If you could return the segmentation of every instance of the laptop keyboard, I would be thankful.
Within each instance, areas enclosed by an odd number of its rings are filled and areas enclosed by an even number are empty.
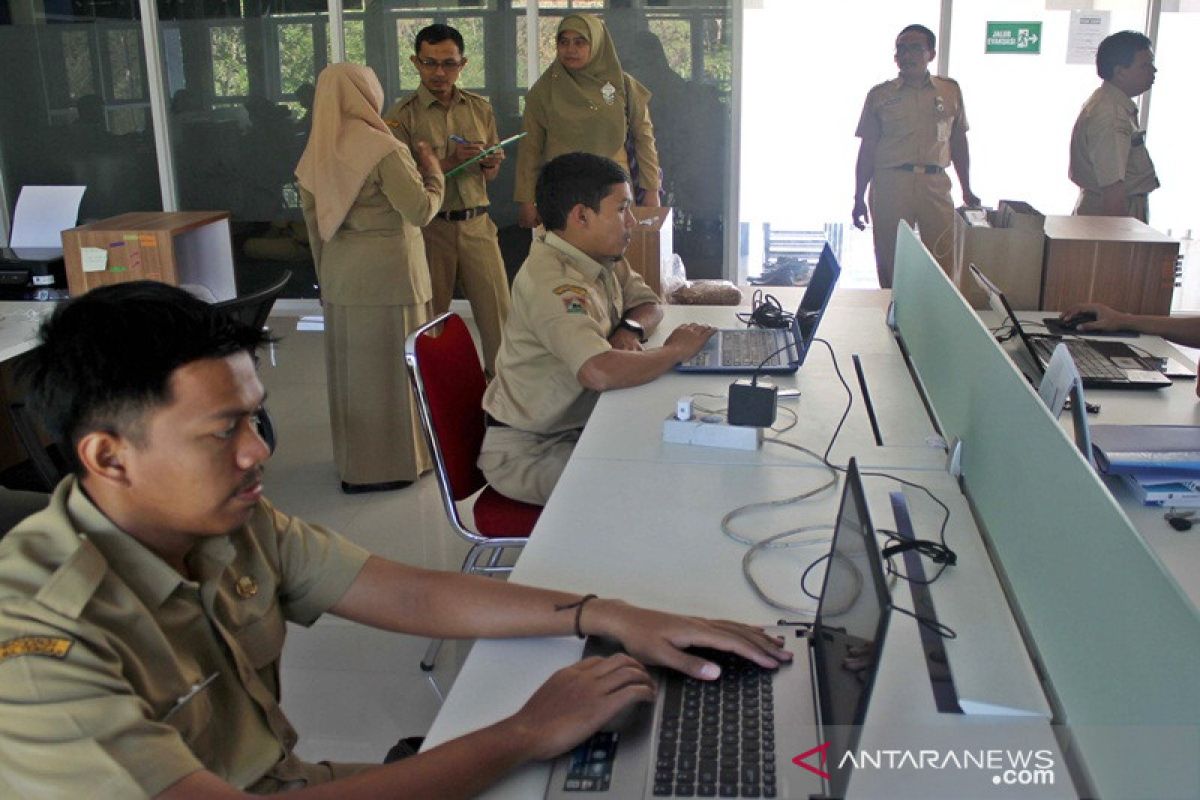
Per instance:
[[[1083,340],[1063,339],[1082,378],[1086,379],[1126,381],[1127,377],[1124,371],[1118,367],[1108,358],[1095,350]],[[1048,362],[1058,341],[1038,338],[1033,340],[1040,355]]]
[[[721,364],[727,366],[757,366],[765,362],[764,366],[775,366],[783,364],[787,351],[776,352],[784,343],[774,330],[764,329],[739,330],[723,331],[721,338]]]
[[[776,796],[773,673],[737,656],[705,652],[722,666],[722,677],[714,682],[700,681],[674,672],[665,676],[663,713],[658,736],[653,795],[667,797],[719,797],[772,798]]]

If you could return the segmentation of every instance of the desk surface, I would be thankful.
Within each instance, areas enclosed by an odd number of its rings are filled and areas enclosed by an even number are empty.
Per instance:
[[[0,302],[0,362],[8,360],[32,349],[37,345],[37,335],[42,320],[52,312],[55,306],[54,302]]]
[[[618,597],[651,607],[765,624],[804,617],[774,608],[758,597],[741,577],[741,561],[746,548],[720,534],[719,520],[734,504],[789,496],[820,484],[823,471],[748,465],[673,464],[572,459],[511,579],[524,583]],[[930,587],[940,618],[960,634],[946,646],[961,698],[997,711],[950,718],[936,713],[914,620],[894,613],[875,697],[862,744],[864,748],[910,746],[915,742],[952,742],[959,747],[973,736],[987,737],[993,744],[1007,736],[1008,746],[1054,748],[1047,706],[963,498],[947,473],[895,470],[898,474],[931,488],[952,510],[947,542],[959,553],[960,565]],[[447,740],[513,713],[549,674],[579,658],[581,644],[576,640],[477,641],[428,737],[427,745]],[[811,526],[817,529],[797,539],[812,545],[765,552],[751,566],[764,591],[789,605],[816,609],[799,588],[799,572],[827,549],[840,493],[828,492],[812,500],[757,515],[740,528],[755,538],[794,527]],[[540,798],[548,775],[547,765],[532,765],[500,784],[487,797]],[[920,796],[959,797],[982,793],[981,774],[965,772],[957,778],[942,777],[920,788]],[[868,500],[877,527],[893,525],[887,493],[899,488],[892,480],[866,477]],[[918,533],[934,537],[941,513],[921,492],[905,489]],[[896,796],[895,775],[865,771],[850,786],[862,796]],[[898,582],[892,589],[895,604],[912,609],[909,588]],[[599,488],[623,502],[597,502]],[[819,585],[820,569],[811,578]]]
[[[828,473],[811,458],[765,449],[759,453],[661,445],[659,427],[683,384],[728,386],[729,377],[670,375],[643,388],[605,393],[514,571],[513,581],[617,597],[656,608],[770,624],[781,618],[804,618],[766,603],[742,577],[742,560],[747,548],[720,533],[721,516],[742,503],[782,499],[819,486]],[[1057,781],[1038,796],[1072,796],[1071,784],[1051,731],[1047,704],[965,500],[954,481],[939,467],[945,455],[933,447],[875,447],[869,452],[900,475],[931,489],[951,510],[947,541],[961,562],[930,588],[940,618],[960,634],[946,649],[961,697],[979,713],[959,716],[936,713],[915,620],[895,613],[861,748],[913,747],[920,742],[948,748],[983,747],[1047,749],[1055,754]],[[572,639],[477,641],[426,740],[429,746],[511,715],[554,670],[578,659],[582,644]],[[788,606],[816,610],[798,587],[802,568],[826,551],[840,493],[829,489],[810,500],[740,518],[735,527],[752,539],[798,527],[812,528],[799,537],[806,545],[765,551],[749,567],[767,594]],[[883,368],[904,362],[883,320],[887,293],[855,293],[833,304],[820,333],[830,338],[841,362],[851,351],[875,357]],[[990,772],[968,771],[900,777],[886,770],[861,770],[853,777],[849,796],[929,797],[1028,796],[1028,788],[995,786]],[[824,426],[841,414],[845,395],[820,347],[793,380],[803,390],[801,439],[810,434],[822,452],[832,429]],[[544,794],[549,766],[535,763],[517,771],[486,796],[529,799]],[[905,489],[918,535],[934,539],[942,514],[920,490]],[[901,488],[892,480],[866,476],[868,499],[877,528],[893,526],[887,493]],[[721,321],[733,310],[671,307],[663,329],[688,318]],[[919,402],[901,402],[913,431],[930,432],[927,416]],[[899,370],[876,378],[883,400],[902,398]],[[847,422],[847,456],[863,445],[861,421]],[[892,588],[895,604],[911,609],[910,590],[901,582]],[[853,373],[846,378],[860,395]],[[811,577],[819,585],[820,568]]]
[[[886,323],[887,292],[857,290],[845,300],[832,303],[817,334],[829,343],[854,401],[830,457],[842,465],[854,454],[864,468],[897,466],[941,468],[945,460],[944,449],[914,385],[898,345]],[[743,376],[669,373],[643,386],[603,393],[575,450],[575,458],[650,460],[665,463],[719,463],[813,466],[814,458],[784,445],[766,443],[757,452],[662,443],[662,421],[674,411],[678,397],[692,395],[698,410],[723,411],[731,382]],[[829,349],[819,341],[813,344],[802,367],[795,375],[772,376],[768,379],[782,389],[799,389],[800,398],[780,400],[776,430],[767,436],[823,454],[847,408],[847,389],[840,384]],[[690,320],[722,327],[738,327],[737,307],[668,306],[652,343],[660,343],[676,325]],[[876,418],[873,428],[864,399],[864,383]],[[795,295],[798,305],[799,290],[784,290]],[[792,298],[780,297],[786,308]]]
[[[1200,610],[1200,533],[1175,531],[1164,519],[1165,508],[1142,505],[1120,479],[1106,477],[1105,481],[1126,515],[1138,530],[1146,544],[1196,606]],[[1200,399],[1196,398],[1196,379],[1174,379],[1172,386],[1157,390],[1090,389],[1086,391],[1086,400],[1100,405],[1099,414],[1089,415],[1089,424],[1167,424],[1200,425]],[[1135,338],[1122,337],[1117,340],[1145,350],[1156,356],[1166,356],[1195,367],[1193,360],[1160,337],[1142,335]],[[1033,373],[1033,365],[1019,342],[1011,341],[1004,346],[1027,375]],[[1020,319],[1038,321],[1054,312],[1017,312]],[[999,315],[989,311],[978,311],[979,317],[991,326],[999,323]],[[1069,413],[1060,417],[1061,424],[1070,431],[1072,423]]]

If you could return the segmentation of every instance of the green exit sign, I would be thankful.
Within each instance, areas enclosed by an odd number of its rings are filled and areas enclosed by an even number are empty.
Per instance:
[[[1042,40],[1042,22],[998,22],[988,21],[987,28],[985,54],[1039,54]]]

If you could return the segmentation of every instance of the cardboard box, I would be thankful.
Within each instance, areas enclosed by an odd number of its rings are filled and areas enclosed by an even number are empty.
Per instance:
[[[633,207],[631,211],[639,223],[632,232],[632,238],[625,256],[631,267],[642,276],[648,286],[666,303],[663,288],[663,278],[670,275],[673,261],[673,208],[655,208]]]
[[[1045,216],[1029,205],[1020,201],[1001,201],[997,210],[985,212],[989,226],[973,224],[966,219],[967,209],[958,209],[954,221],[954,237],[955,253],[953,281],[965,298],[975,309],[987,308],[987,296],[971,277],[968,266],[973,263],[1004,292],[1015,310],[1040,309],[1041,305]]]

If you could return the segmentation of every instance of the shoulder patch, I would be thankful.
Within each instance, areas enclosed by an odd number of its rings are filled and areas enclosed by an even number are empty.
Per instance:
[[[566,283],[555,287],[553,291],[560,299],[567,314],[586,314],[589,302],[587,289],[577,284]]]
[[[65,658],[74,644],[74,640],[58,637],[29,636],[11,639],[0,644],[0,663],[11,658],[23,656],[34,655],[55,658],[60,660]]]

